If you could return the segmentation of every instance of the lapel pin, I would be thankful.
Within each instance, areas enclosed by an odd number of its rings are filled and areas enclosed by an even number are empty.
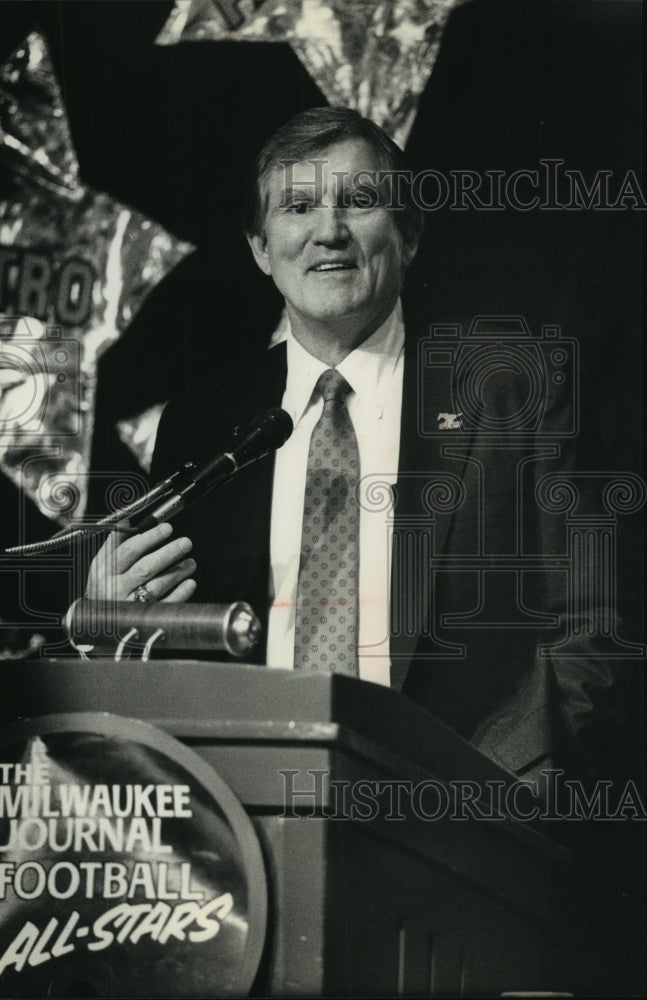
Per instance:
[[[449,430],[462,429],[461,420],[462,412],[457,414],[447,413],[439,413],[437,417],[439,423],[438,430]]]

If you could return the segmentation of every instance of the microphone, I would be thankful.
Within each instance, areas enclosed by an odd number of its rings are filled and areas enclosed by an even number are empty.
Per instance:
[[[262,632],[261,624],[250,606],[243,601],[230,604],[203,604],[163,602],[147,604],[135,601],[91,600],[81,597],[71,605],[66,614],[65,625],[71,644],[82,653],[105,651],[117,646],[117,660],[127,646],[142,649],[142,660],[147,661],[153,648],[163,647],[168,650],[196,652],[200,650],[215,652],[225,651],[239,658],[250,652],[257,643]]]
[[[254,418],[242,434],[235,441],[230,451],[223,452],[191,474],[190,481],[161,502],[153,511],[148,512],[144,518],[132,526],[141,533],[173,517],[217,487],[224,484],[239,470],[282,446],[292,433],[293,423],[288,413],[280,408],[272,408]]]

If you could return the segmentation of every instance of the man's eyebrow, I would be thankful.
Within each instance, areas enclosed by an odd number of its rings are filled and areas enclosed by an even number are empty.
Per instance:
[[[295,201],[305,201],[303,200],[313,201],[313,193],[308,187],[308,181],[303,184],[286,185],[282,190],[279,201],[279,205],[291,204]]]
[[[379,170],[366,168],[349,173],[343,172],[336,179],[336,199],[338,203],[345,204],[357,194],[364,198],[370,197],[374,198],[377,205],[383,203],[388,190],[386,181]]]

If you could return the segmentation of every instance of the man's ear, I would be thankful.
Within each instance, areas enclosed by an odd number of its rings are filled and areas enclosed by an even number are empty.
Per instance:
[[[250,235],[248,233],[247,239],[254,258],[257,264],[263,273],[267,275],[271,275],[271,267],[267,250],[267,240],[265,235],[254,234]]]
[[[403,238],[402,261],[403,267],[406,269],[412,262],[417,252],[419,244],[419,235],[414,232],[410,232]]]

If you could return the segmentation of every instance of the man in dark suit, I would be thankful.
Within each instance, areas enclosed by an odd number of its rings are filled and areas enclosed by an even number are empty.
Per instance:
[[[583,629],[582,615],[613,614],[568,599],[564,576],[566,544],[564,512],[540,486],[545,477],[572,471],[573,457],[561,443],[573,427],[573,397],[568,376],[548,379],[543,345],[531,342],[522,322],[487,331],[475,324],[466,340],[449,328],[430,338],[428,318],[399,305],[404,274],[415,253],[422,222],[398,149],[375,124],[346,109],[318,108],[307,111],[279,130],[260,154],[246,212],[246,231],[255,260],[284,295],[289,325],[286,339],[252,362],[238,383],[228,379],[167,406],[159,430],[152,472],[155,480],[190,458],[199,463],[230,447],[232,432],[269,406],[285,406],[295,422],[293,437],[275,456],[242,470],[229,485],[181,515],[176,539],[164,524],[119,546],[111,541],[92,569],[87,595],[156,600],[249,601],[262,619],[268,639],[256,659],[281,668],[335,669],[338,645],[321,662],[299,643],[303,576],[312,573],[302,520],[314,440],[326,405],[318,386],[323,372],[340,372],[345,388],[342,436],[352,435],[360,470],[352,489],[358,509],[358,584],[353,595],[356,663],[348,669],[364,679],[388,684],[415,699],[507,769],[529,780],[551,767],[563,767],[571,774],[593,778],[615,732],[616,680],[610,662],[596,655],[596,628]],[[324,595],[324,614],[316,628],[338,638],[335,601]]]

